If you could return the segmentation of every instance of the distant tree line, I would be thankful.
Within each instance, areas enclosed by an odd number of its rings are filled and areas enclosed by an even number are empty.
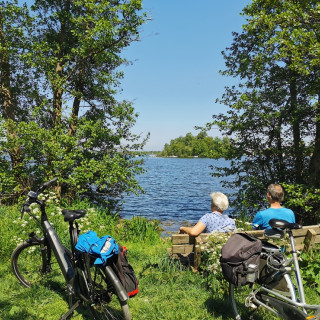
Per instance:
[[[209,158],[213,158],[217,159],[226,157],[230,152],[231,145],[229,139],[225,137],[221,139],[222,138],[215,137],[215,138],[208,136],[206,132],[200,132],[197,136],[193,136],[191,133],[187,133],[185,137],[179,137],[170,141],[170,144],[165,144],[163,151],[157,155],[167,157],[173,156],[180,157],[194,157]]]

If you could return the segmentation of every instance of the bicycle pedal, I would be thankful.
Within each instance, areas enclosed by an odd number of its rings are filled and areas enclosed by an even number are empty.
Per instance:
[[[250,302],[248,306],[252,309],[254,309],[254,310],[258,308],[258,306],[252,302]]]

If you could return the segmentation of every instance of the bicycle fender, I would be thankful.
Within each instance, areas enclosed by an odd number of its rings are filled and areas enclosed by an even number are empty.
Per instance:
[[[110,266],[106,266],[104,269],[106,276],[110,282],[111,282],[115,289],[120,300],[121,301],[123,302],[128,300],[129,298],[129,297],[126,291],[122,285],[119,279],[114,272]]]
[[[293,320],[291,319],[300,320],[305,320],[307,316],[307,314],[306,314],[296,307],[278,299],[271,296],[267,294],[261,294],[262,300],[263,301],[274,307],[285,320]]]

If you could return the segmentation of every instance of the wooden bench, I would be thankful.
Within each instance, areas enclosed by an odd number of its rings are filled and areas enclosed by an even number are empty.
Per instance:
[[[210,236],[210,234],[203,233],[196,237],[185,234],[172,234],[172,247],[168,249],[171,258],[180,260],[184,263],[189,265],[196,269],[199,267],[201,260],[201,247],[206,244]],[[308,251],[316,245],[320,243],[320,225],[312,225],[310,226],[305,226],[298,230],[293,230],[294,239],[295,241],[296,249],[300,251]],[[254,236],[261,239],[266,239],[263,230],[251,230],[249,231],[245,231],[246,233]]]

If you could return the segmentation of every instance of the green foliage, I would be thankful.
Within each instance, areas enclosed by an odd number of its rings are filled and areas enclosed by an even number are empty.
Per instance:
[[[104,200],[111,207],[115,205],[115,199],[125,192],[140,192],[134,176],[142,172],[139,161],[132,160],[134,153],[142,149],[145,140],[130,132],[138,116],[128,101],[116,101],[115,97],[123,74],[117,70],[120,65],[127,62],[121,55],[121,51],[139,38],[139,27],[146,21],[146,16],[142,11],[142,0],[129,1],[123,0],[115,2],[109,1],[36,1],[29,6],[21,5],[15,0],[1,1],[0,18],[1,47],[0,62],[1,67],[0,114],[0,167],[1,171],[0,192],[5,199],[11,198],[15,201],[26,191],[55,176],[59,177],[59,187],[62,195],[73,199],[83,194],[95,201]]]
[[[159,221],[155,220],[149,220],[144,217],[134,217],[130,220],[122,220],[118,226],[118,233],[121,238],[125,240],[134,241],[144,241],[147,243],[155,243],[159,242],[159,234],[161,231]]]
[[[304,286],[310,288],[314,290],[319,294],[320,294],[320,266],[319,261],[320,255],[318,250],[315,250],[308,253],[303,252],[300,257],[301,259],[301,272]]]
[[[221,250],[224,243],[228,240],[232,233],[213,232],[210,238],[206,244],[202,245],[201,265],[200,266],[201,269],[207,277],[207,281],[210,287],[214,292],[222,294],[228,294],[228,282],[224,278],[221,272],[220,262]]]
[[[286,206],[290,207],[296,214],[298,217],[298,221],[299,223],[299,218],[305,222],[306,224],[311,223],[318,220],[320,216],[320,189],[311,188],[306,185],[298,184],[292,185],[294,184],[283,184],[286,192],[286,197],[285,202]]]
[[[216,159],[226,157],[229,152],[230,152],[231,146],[230,142],[228,138],[221,138],[215,137],[215,138],[207,136],[206,132],[200,132],[197,136],[193,136],[190,132],[185,137],[181,137],[171,140],[170,144],[165,144],[163,151],[157,155],[167,157],[173,156],[182,157],[195,157],[208,158],[208,157]]]

